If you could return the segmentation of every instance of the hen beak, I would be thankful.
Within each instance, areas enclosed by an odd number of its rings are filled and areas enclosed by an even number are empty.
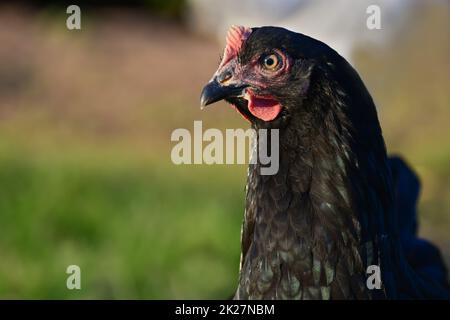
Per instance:
[[[206,106],[218,101],[228,98],[237,97],[242,97],[245,93],[245,89],[248,85],[223,85],[218,82],[216,78],[214,78],[203,88],[200,99],[201,107],[202,109]]]

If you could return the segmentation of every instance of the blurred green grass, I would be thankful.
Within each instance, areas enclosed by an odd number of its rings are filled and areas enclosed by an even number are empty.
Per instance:
[[[237,275],[239,258],[239,234],[243,203],[243,184],[213,167],[172,168],[156,163],[139,164],[130,162],[121,165],[75,159],[71,157],[53,162],[36,159],[24,153],[13,156],[8,151],[9,156],[0,158],[0,223],[2,230],[0,237],[0,296],[4,298],[187,298],[225,298],[233,293]],[[67,291],[65,270],[69,264],[80,265],[82,274],[82,290]]]

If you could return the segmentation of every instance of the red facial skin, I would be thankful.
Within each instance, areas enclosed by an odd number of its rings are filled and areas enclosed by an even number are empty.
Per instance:
[[[222,82],[222,85],[237,85],[246,84],[250,86],[245,90],[245,94],[242,98],[248,100],[248,110],[256,117],[265,121],[270,121],[275,119],[282,110],[282,106],[272,95],[264,93],[270,86],[281,82],[288,73],[291,66],[291,60],[282,51],[276,49],[269,52],[276,53],[280,60],[276,69],[272,70],[265,69],[261,64],[261,56],[255,56],[250,62],[245,65],[241,65],[238,61],[237,56],[244,42],[251,33],[251,29],[237,26],[232,26],[229,31],[227,37],[227,44],[225,49],[223,58],[214,77],[230,70],[232,76]],[[250,121],[246,116],[242,114],[246,120]]]
[[[248,110],[256,117],[262,120],[266,121],[270,121],[275,119],[282,110],[282,106],[273,96],[269,95],[258,95],[254,93],[251,89],[246,89],[246,93],[244,97],[248,102]]]

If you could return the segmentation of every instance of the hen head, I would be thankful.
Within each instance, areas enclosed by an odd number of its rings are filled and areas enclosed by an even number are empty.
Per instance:
[[[335,72],[332,62],[342,58],[333,50],[323,43],[307,36],[277,27],[270,27],[248,28],[240,26],[232,26],[228,32],[226,46],[220,65],[210,81],[204,88],[201,95],[201,103],[203,107],[220,100],[225,100],[231,104],[248,120],[252,123],[272,127],[282,127],[292,115],[305,109],[304,105],[312,86],[320,80],[322,74]]]

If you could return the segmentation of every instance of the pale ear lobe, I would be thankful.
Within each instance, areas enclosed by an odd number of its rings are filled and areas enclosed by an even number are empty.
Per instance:
[[[252,29],[247,27],[234,25],[230,27],[230,28],[227,34],[226,41],[226,46],[224,51],[223,58],[220,64],[220,68],[238,54],[241,48],[244,41],[248,38],[252,31]]]

